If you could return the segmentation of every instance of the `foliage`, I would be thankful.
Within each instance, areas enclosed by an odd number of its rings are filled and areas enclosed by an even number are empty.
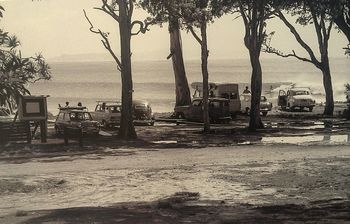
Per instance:
[[[348,83],[344,85],[346,86],[345,87],[346,91],[350,91],[350,84]]]
[[[21,95],[31,94],[27,88],[27,84],[34,83],[39,80],[44,79],[50,79],[50,68],[46,62],[41,54],[34,57],[22,57],[21,51],[17,48],[21,45],[18,39],[15,35],[11,35],[7,32],[1,29],[0,30],[0,106],[8,106],[12,111],[12,106],[16,104],[17,98]],[[4,8],[0,6],[0,17],[2,17],[3,12]]]

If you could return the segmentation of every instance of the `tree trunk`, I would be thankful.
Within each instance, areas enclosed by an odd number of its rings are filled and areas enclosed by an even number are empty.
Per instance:
[[[260,112],[260,106],[262,87],[262,70],[259,57],[260,53],[254,46],[253,49],[250,49],[250,59],[252,68],[251,85],[251,104],[250,115],[249,130],[251,131],[255,131],[264,127],[264,126],[261,119]]]
[[[181,35],[179,26],[179,22],[177,18],[171,18],[169,21],[170,44],[170,53],[172,58],[173,68],[175,79],[176,106],[182,106],[191,104],[191,99],[190,92],[186,75],[183,57],[181,41]]]
[[[210,123],[208,106],[209,90],[209,84],[208,61],[208,57],[207,36],[207,25],[205,20],[205,16],[203,15],[204,18],[202,19],[201,24],[201,35],[202,39],[201,46],[201,58],[202,64],[201,64],[203,80],[203,117],[204,129],[204,133],[209,133],[210,131]]]
[[[322,61],[322,68],[321,68],[323,75],[323,83],[325,91],[326,99],[326,104],[324,110],[324,115],[331,116],[333,115],[334,109],[334,103],[333,92],[332,81],[331,76],[329,63],[328,56],[324,59]]]
[[[132,77],[131,62],[131,26],[130,19],[127,12],[127,3],[123,0],[119,0],[119,21],[120,35],[121,57],[121,62],[122,66],[121,69],[122,91],[122,108],[121,121],[119,133],[120,137],[124,139],[132,139],[137,137],[133,123],[132,111],[133,87]]]

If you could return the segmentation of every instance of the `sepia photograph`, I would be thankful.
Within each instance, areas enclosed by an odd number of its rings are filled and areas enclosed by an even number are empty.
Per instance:
[[[340,224],[350,223],[350,0],[0,0],[0,224],[258,224],[302,224],[307,223]]]

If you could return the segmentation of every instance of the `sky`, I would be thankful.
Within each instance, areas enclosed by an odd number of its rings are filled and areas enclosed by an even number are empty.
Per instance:
[[[17,35],[21,42],[21,48],[22,54],[28,56],[40,52],[49,60],[60,58],[64,55],[76,55],[82,59],[88,55],[112,60],[102,45],[98,36],[89,31],[89,25],[84,17],[83,10],[84,8],[96,27],[110,33],[111,41],[116,52],[119,52],[118,25],[114,20],[93,8],[101,5],[101,0],[0,0],[0,4],[5,8],[4,18],[0,22],[0,27],[13,34]],[[208,38],[210,54],[210,59],[248,58],[247,50],[243,43],[244,28],[241,19],[233,15],[228,15],[216,20],[208,27]],[[141,60],[165,60],[169,53],[169,36],[166,23],[163,27],[152,26],[148,33],[132,37],[132,50],[134,59]],[[302,56],[306,54],[298,45],[290,33],[281,22],[276,19],[268,22],[268,31],[276,31],[273,41],[273,46],[285,52],[295,51]],[[200,59],[200,46],[191,35],[183,31],[182,37],[185,59]],[[343,47],[348,44],[344,36],[335,29],[330,40],[330,57],[344,57]],[[297,26],[305,40],[317,51],[317,43],[315,34],[312,26],[306,27]],[[147,18],[147,13],[139,9],[134,14],[135,18]]]

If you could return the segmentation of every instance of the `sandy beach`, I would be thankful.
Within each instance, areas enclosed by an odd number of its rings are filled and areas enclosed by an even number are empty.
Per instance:
[[[349,133],[350,121],[338,117],[329,118],[316,115],[319,109],[312,113],[281,113],[277,111],[263,119],[267,127],[256,134],[248,132],[246,127],[248,116],[239,116],[228,125],[213,125],[211,133],[203,136],[201,124],[179,124],[159,121],[153,126],[137,126],[138,140],[124,141],[118,139],[113,130],[106,130],[112,137],[101,136],[96,139],[85,139],[82,148],[75,139],[65,146],[62,138],[57,138],[51,126],[48,143],[43,144],[38,140],[33,141],[33,145],[11,144],[2,147],[0,154],[0,223],[7,223],[186,223],[349,223],[349,195],[350,137]],[[158,114],[156,119],[160,120],[168,114]]]

